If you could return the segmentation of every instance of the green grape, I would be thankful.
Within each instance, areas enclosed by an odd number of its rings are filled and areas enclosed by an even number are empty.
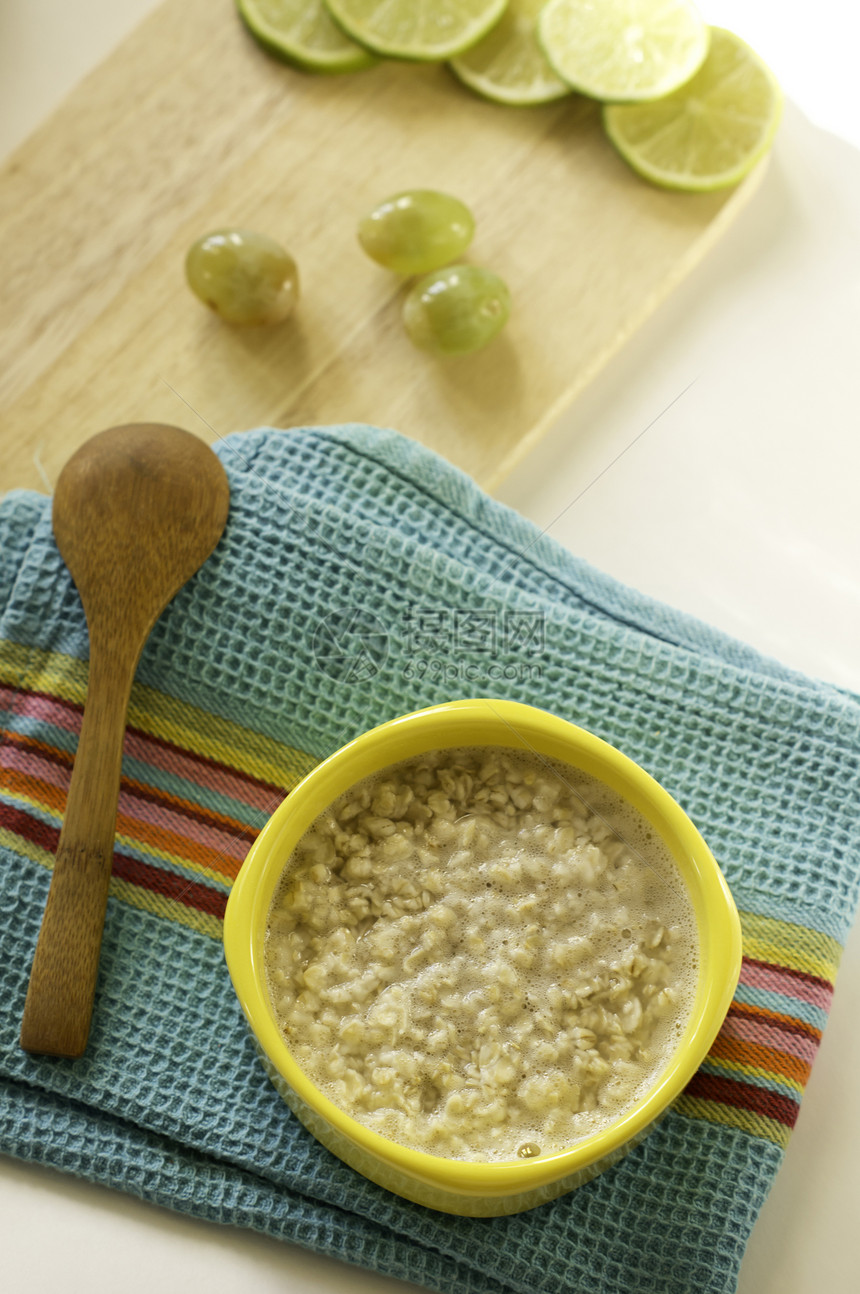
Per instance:
[[[384,267],[404,275],[422,274],[458,259],[471,241],[474,233],[474,218],[466,205],[456,198],[438,191],[417,189],[395,195],[379,205],[359,222],[358,233],[359,242],[369,257]]]
[[[299,295],[298,269],[292,257],[279,243],[264,235],[245,229],[222,229],[200,238],[189,248],[185,265],[188,283],[195,295],[224,320],[234,324],[271,324],[280,322],[290,313]]]
[[[403,305],[403,320],[408,335],[416,346],[442,355],[464,355],[482,348],[497,335],[507,321],[510,311],[510,293],[504,281],[492,271],[472,265],[457,265],[428,274],[417,282],[410,291]]]

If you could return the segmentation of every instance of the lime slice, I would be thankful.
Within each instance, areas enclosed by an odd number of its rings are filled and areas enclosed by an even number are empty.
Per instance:
[[[349,36],[382,56],[423,61],[443,61],[459,54],[482,37],[502,14],[507,0],[371,0],[325,0],[330,13]]]
[[[781,117],[782,93],[773,75],[753,50],[731,32],[713,27],[707,60],[691,81],[662,100],[651,103],[604,106],[603,119],[608,136],[626,161],[642,176],[662,186],[687,190],[709,191],[738,183],[766,153],[774,138]]]
[[[549,102],[571,93],[571,87],[560,78],[549,63],[537,40],[536,20],[546,0],[510,0],[502,17],[480,41],[450,63],[451,68],[459,79],[482,96],[501,103],[520,106]]]
[[[368,50],[351,40],[334,22],[321,0],[236,0],[239,13],[254,37],[270,52],[308,71],[321,72],[351,72],[374,64],[378,61]]]
[[[553,68],[573,88],[596,99],[629,102],[657,98],[674,90],[696,73],[707,52],[708,28],[690,0],[548,0],[538,20],[538,38]]]

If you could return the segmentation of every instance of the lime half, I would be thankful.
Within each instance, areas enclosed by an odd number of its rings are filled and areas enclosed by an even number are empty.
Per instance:
[[[450,63],[451,68],[459,79],[476,92],[489,99],[505,104],[520,106],[549,102],[571,93],[571,87],[559,77],[548,61],[537,40],[537,20],[546,0],[510,0],[502,17],[480,41]]]
[[[442,61],[454,57],[479,40],[500,17],[507,0],[325,0],[330,13],[347,34],[376,53],[387,57],[426,61]]]
[[[708,29],[691,0],[547,0],[538,20],[538,37],[546,55],[559,76],[582,93],[601,100],[635,102],[664,96],[688,80],[704,61],[708,44]]]
[[[606,133],[626,161],[642,176],[662,186],[697,191],[713,190],[738,183],[766,153],[773,141],[781,117],[782,93],[774,76],[754,51],[730,31],[712,28],[708,57],[699,72],[684,86],[658,102],[629,105],[606,105],[602,111]]]
[[[334,22],[321,0],[236,0],[239,13],[252,34],[267,50],[307,71],[320,72],[351,72],[374,64],[378,61],[369,51],[349,38]]]

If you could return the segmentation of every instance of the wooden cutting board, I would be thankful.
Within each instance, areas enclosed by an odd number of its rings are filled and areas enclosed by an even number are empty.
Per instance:
[[[230,0],[168,0],[66,100],[61,108],[0,170],[0,240],[6,265],[0,332],[0,487],[50,488],[73,448],[98,430],[126,421],[167,420],[213,440],[235,430],[358,420],[394,427],[440,452],[490,489],[503,478],[729,224],[756,186],[758,173],[728,194],[686,195],[658,191],[631,174],[602,135],[596,105],[575,96],[542,108],[510,109],[483,102],[459,85],[445,68],[386,63],[358,74],[333,78],[304,75],[270,58],[247,36]],[[508,281],[515,305],[508,328],[490,347],[475,356],[441,361],[414,350],[400,327],[403,283],[365,258],[356,241],[357,219],[384,198],[409,187],[435,187],[457,194],[473,208],[478,229],[467,259],[492,267]],[[195,237],[226,224],[256,228],[282,240],[299,262],[303,296],[295,316],[276,328],[237,330],[222,324],[191,295],[184,282],[184,253]]]

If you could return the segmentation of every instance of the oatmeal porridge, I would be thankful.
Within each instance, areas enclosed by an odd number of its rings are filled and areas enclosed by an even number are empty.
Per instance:
[[[288,863],[270,909],[265,950],[269,994],[281,1031],[297,1063],[321,1091],[358,1121],[404,1146],[447,1157],[484,1162],[555,1153],[607,1125],[648,1089],[665,1066],[689,1018],[696,989],[698,957],[694,914],[677,868],[646,822],[603,785],[566,766],[527,752],[485,747],[436,751],[389,767],[341,795],[306,832]]]

